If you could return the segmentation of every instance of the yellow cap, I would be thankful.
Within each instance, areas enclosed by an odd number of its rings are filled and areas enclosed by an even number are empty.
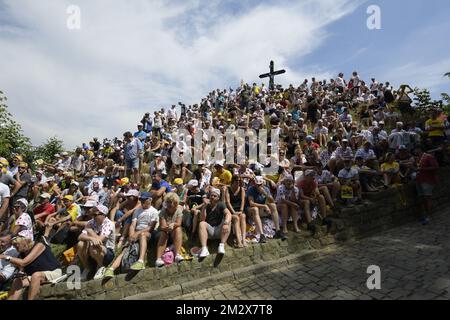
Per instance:
[[[176,185],[180,185],[183,184],[183,180],[181,178],[177,178],[172,182]]]
[[[62,198],[70,201],[73,201],[73,196],[71,195],[67,195]]]

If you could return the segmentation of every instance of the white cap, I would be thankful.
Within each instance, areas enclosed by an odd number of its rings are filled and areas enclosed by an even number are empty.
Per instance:
[[[61,155],[64,156],[68,156],[68,152],[62,152]]]
[[[215,162],[215,166],[216,165],[223,167],[224,165],[224,161],[222,160],[218,160]]]
[[[187,185],[189,187],[197,187],[199,184],[198,180],[192,179],[194,180],[190,180]]]
[[[104,215],[107,215],[109,211],[109,210],[106,206],[102,205],[97,205],[96,208],[98,211]]]
[[[198,163],[198,165],[204,165],[205,163],[205,161],[203,160],[199,160]]]
[[[15,203],[21,203],[26,207],[28,207],[28,202],[25,198],[21,198],[17,200],[16,199]]]
[[[40,198],[50,199],[51,197],[52,196],[48,193],[42,193],[40,196]]]
[[[289,168],[290,166],[290,161],[288,159],[284,159],[284,160],[280,162],[279,166],[283,168]]]
[[[78,186],[79,186],[79,183],[76,181],[72,181],[71,184]]]
[[[130,196],[139,197],[139,191],[134,189],[132,189],[128,191],[125,195],[126,197]]]
[[[264,184],[264,178],[261,176],[256,176],[255,178],[255,182],[257,185],[261,185]]]
[[[98,206],[98,202],[93,200],[87,200],[84,205],[81,206],[88,208],[96,207]]]
[[[210,188],[210,192],[211,194],[215,194],[219,196],[219,198],[221,193],[219,189],[215,188],[211,187],[213,188]]]

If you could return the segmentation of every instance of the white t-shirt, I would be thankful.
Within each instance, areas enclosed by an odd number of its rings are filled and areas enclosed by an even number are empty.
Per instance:
[[[16,266],[4,259],[0,259],[0,275],[4,275],[2,276],[7,280],[9,280],[12,276],[16,270],[17,268]],[[16,249],[12,246],[11,247],[5,250],[2,254],[15,258],[16,258],[20,255],[19,254]]]
[[[0,183],[0,207],[1,207],[3,203],[3,199],[6,198],[10,198],[10,190],[8,186],[2,183]]]
[[[358,172],[356,169],[352,168],[348,170],[345,168],[340,171],[339,172],[338,177],[344,179],[349,179],[353,180],[357,178],[358,176]]]
[[[141,208],[137,209],[133,215],[132,220],[133,221],[137,221],[136,224],[136,231],[139,231],[144,229],[148,227],[154,222],[156,222],[155,229],[158,227],[159,218],[159,214],[158,210],[153,207],[149,207],[151,208],[145,209]]]
[[[328,128],[324,127],[321,128],[317,127],[313,129],[315,130],[313,131],[315,136],[320,135],[318,134],[328,135]]]

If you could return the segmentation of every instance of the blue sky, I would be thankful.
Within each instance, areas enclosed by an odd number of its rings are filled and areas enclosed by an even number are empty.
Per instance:
[[[341,71],[347,76],[356,69],[364,79],[369,80],[373,76],[382,81],[390,81],[396,86],[405,83],[430,89],[436,99],[441,92],[450,92],[450,79],[442,77],[444,73],[450,71],[450,31],[450,2],[442,0],[425,1],[381,0],[365,1],[361,0],[245,1],[194,0],[190,1],[148,0],[127,1],[123,0],[0,0],[0,89],[8,95],[8,104],[11,111],[35,144],[39,144],[47,138],[56,135],[64,140],[69,149],[94,137],[115,137],[135,126],[144,112],[153,111],[180,101],[195,103],[211,90],[218,88],[236,87],[242,79],[248,82],[260,81],[257,75],[267,72],[269,61],[273,58],[277,68],[285,68],[288,72],[276,80],[283,85],[298,84],[305,78],[315,76],[319,79],[334,77]],[[69,5],[78,5],[81,11],[81,30],[67,30],[66,23],[68,16],[66,10]],[[366,11],[369,5],[378,5],[381,10],[381,30],[369,30],[366,25],[368,15]]]

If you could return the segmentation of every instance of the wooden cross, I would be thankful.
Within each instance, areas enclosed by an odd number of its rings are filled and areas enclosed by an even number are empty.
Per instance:
[[[269,88],[270,90],[274,90],[274,78],[276,75],[280,75],[285,73],[286,72],[283,68],[283,70],[274,71],[274,63],[272,60],[270,63],[270,72],[259,76],[261,79],[269,77]]]

